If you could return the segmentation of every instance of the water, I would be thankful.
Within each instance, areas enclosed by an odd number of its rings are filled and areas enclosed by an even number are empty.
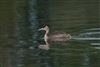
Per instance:
[[[99,33],[100,30],[98,30],[98,32],[93,31],[95,32],[88,32],[82,33],[84,32],[81,33],[77,36],[75,37],[74,35],[72,39],[79,40],[100,40],[100,31]]]
[[[13,2],[10,0],[6,1],[2,1],[2,3],[7,4],[5,3],[9,4],[5,7],[1,9],[4,9],[0,11],[1,15],[0,17],[2,17],[6,18],[6,20],[4,19],[0,20],[1,25],[0,42],[0,63],[1,67],[100,67],[100,23],[99,18],[100,20],[99,13],[99,4],[100,4],[98,0],[53,0],[26,0],[22,1],[20,0],[16,0],[16,2]],[[49,51],[48,51],[37,49],[37,45],[44,43],[41,39],[42,38],[44,33],[43,33],[37,30],[42,27],[43,27],[44,24],[48,25],[50,28],[50,32],[53,32],[57,31],[70,33],[72,35],[72,39],[66,43],[58,44],[51,44],[50,49]],[[6,7],[10,8],[12,9],[6,9]],[[8,20],[12,18],[15,20]]]
[[[49,64],[51,64],[51,67],[83,67],[99,67],[100,65],[98,64],[100,60],[99,58],[100,54],[99,50],[100,48],[100,44],[99,46],[100,40],[100,35],[99,30],[100,32],[99,11],[99,5],[98,1],[91,1],[83,0],[85,1],[77,0],[59,0],[50,0],[49,3],[49,8],[47,10],[49,17],[48,22],[45,22],[45,24],[48,24],[51,32],[60,31],[61,33],[61,31],[69,33],[72,35],[72,39],[67,43],[63,45],[59,44],[55,44],[51,45],[51,48],[49,57],[50,57],[54,58],[50,60],[53,62]],[[97,58],[99,59],[96,59]],[[95,61],[96,60],[98,61]]]

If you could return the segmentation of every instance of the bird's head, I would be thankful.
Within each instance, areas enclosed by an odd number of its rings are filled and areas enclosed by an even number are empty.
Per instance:
[[[43,30],[47,31],[45,30],[49,30],[49,27],[47,25],[44,27],[39,29],[39,31]]]

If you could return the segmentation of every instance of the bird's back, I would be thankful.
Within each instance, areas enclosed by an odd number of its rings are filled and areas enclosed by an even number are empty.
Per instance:
[[[58,42],[64,42],[70,39],[69,38],[67,35],[69,34],[62,32],[53,32],[55,33],[51,33],[49,36],[49,40],[51,41]]]

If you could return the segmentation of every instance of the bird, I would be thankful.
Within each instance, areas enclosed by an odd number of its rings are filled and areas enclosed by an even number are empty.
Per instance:
[[[45,42],[45,45],[39,45],[40,50],[41,49],[48,50],[50,49],[50,45],[49,42],[65,42],[71,39],[71,35],[67,33],[63,32],[54,32],[50,34],[49,35],[49,30],[50,30],[48,26],[47,25],[44,27],[39,29],[39,31],[45,31],[45,34],[43,38]]]

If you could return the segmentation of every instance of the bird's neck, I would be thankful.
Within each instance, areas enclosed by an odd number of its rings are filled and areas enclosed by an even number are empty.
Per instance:
[[[44,37],[45,40],[49,39],[48,38],[49,28],[48,30],[44,30],[46,31]]]
[[[49,31],[49,29],[47,30],[46,31],[45,35],[48,35]]]
[[[46,32],[44,36],[44,39],[46,43],[47,46],[48,44],[47,40],[48,42],[48,36],[49,30],[50,29],[46,30]]]

